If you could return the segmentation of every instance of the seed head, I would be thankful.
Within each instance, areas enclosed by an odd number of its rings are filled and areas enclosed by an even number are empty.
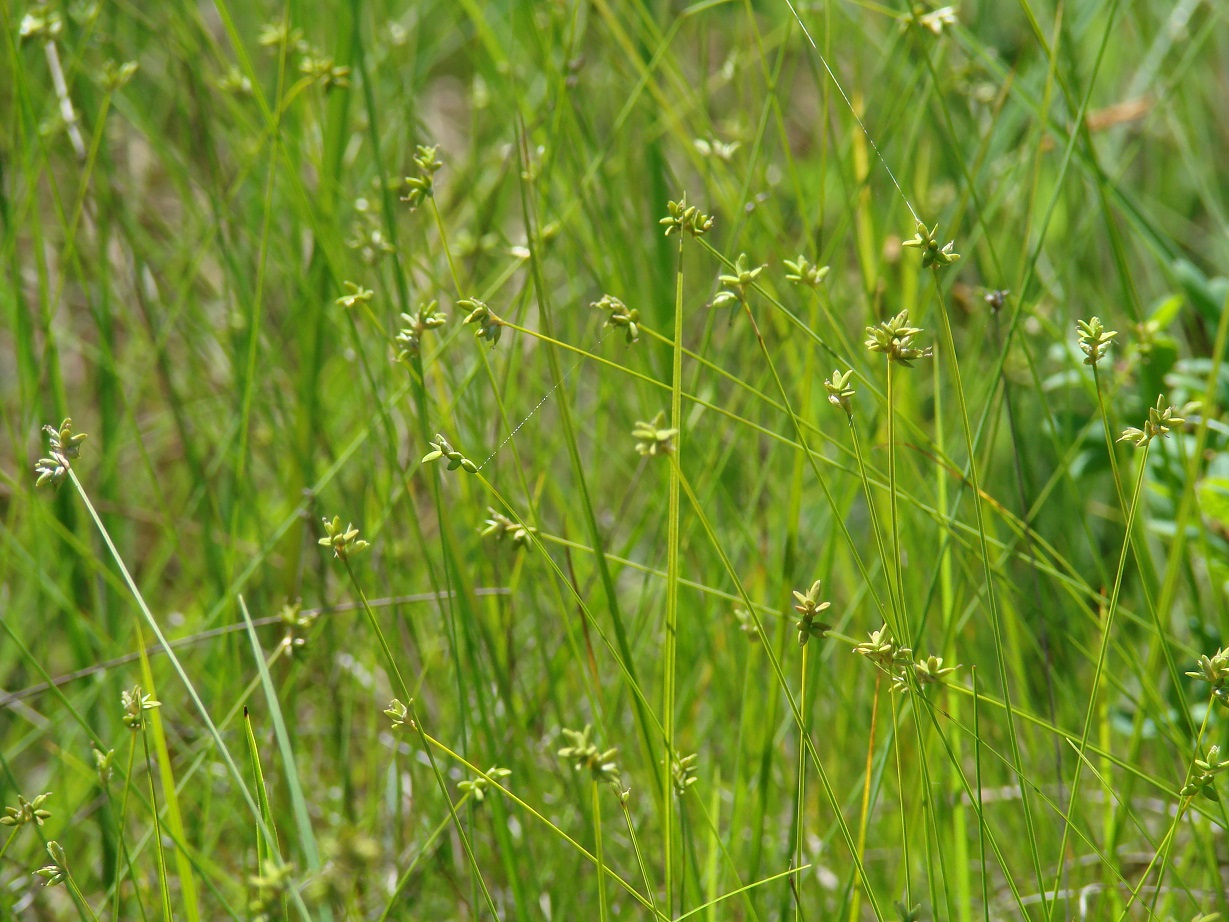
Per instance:
[[[322,520],[326,533],[326,537],[319,539],[318,544],[323,547],[332,548],[337,559],[346,560],[351,556],[361,552],[369,547],[369,542],[359,538],[359,530],[349,523],[343,530],[339,516],[335,516],[331,521],[326,518]]]
[[[917,229],[913,238],[904,242],[902,246],[918,248],[922,251],[923,268],[945,268],[960,259],[960,254],[953,252],[954,241],[949,241],[946,245],[940,246],[937,237],[938,224],[929,231],[922,222],[918,221],[916,225]]]
[[[666,416],[665,411],[661,411],[649,422],[637,421],[632,433],[633,437],[637,440],[636,449],[639,454],[646,457],[653,457],[672,453],[675,448],[675,439],[679,434],[679,430],[675,428],[665,428]]]
[[[896,316],[873,327],[866,327],[868,338],[864,343],[868,350],[885,354],[890,361],[895,361],[909,368],[916,359],[931,357],[933,353],[932,347],[920,348],[915,345],[916,337],[924,330],[909,326],[908,310],[903,310]]]

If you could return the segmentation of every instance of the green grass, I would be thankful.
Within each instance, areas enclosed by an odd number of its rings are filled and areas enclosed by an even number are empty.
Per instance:
[[[51,811],[0,833],[0,919],[310,919],[1185,920],[1229,910],[1224,781],[1208,749],[1229,743],[1229,664],[1214,655],[1229,642],[1229,368],[1229,176],[1223,115],[1229,43],[1224,4],[1196,1],[960,3],[950,23],[891,4],[760,0],[539,2],[32,4],[0,3],[0,804]],[[906,310],[922,355],[906,366],[864,346],[868,330]],[[1146,420],[1158,397],[1186,420],[1138,448],[1118,435]],[[1117,335],[1096,365],[1084,364],[1075,322],[1097,316]],[[909,242],[920,220],[962,258],[932,271]],[[714,225],[668,236],[659,222],[683,196]],[[40,427],[68,418],[89,437],[60,459]],[[320,546],[335,515],[359,534]],[[803,647],[795,602],[815,616]],[[138,684],[150,707],[120,700]]]

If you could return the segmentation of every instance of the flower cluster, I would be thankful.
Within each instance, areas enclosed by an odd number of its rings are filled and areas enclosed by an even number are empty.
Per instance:
[[[805,593],[794,590],[792,594],[796,601],[794,608],[801,616],[797,624],[799,646],[805,646],[811,638],[822,639],[831,628],[830,624],[817,620],[818,616],[830,607],[831,603],[826,601],[820,602],[821,581],[817,579]]]
[[[857,644],[854,648],[855,653],[864,656],[889,675],[893,691],[907,691],[909,687],[910,672],[919,686],[944,684],[945,678],[958,670],[960,666],[943,666],[944,658],[932,655],[915,660],[912,649],[894,642],[886,625],[870,633],[868,641]]]
[[[264,869],[263,873],[248,877],[248,882],[254,892],[248,906],[253,922],[269,922],[274,918],[285,896],[292,886],[293,865],[287,864],[276,864]]]
[[[1207,799],[1219,802],[1219,797],[1213,785],[1215,777],[1229,768],[1229,760],[1222,760],[1220,756],[1220,746],[1214,745],[1208,749],[1205,759],[1196,759],[1194,765],[1195,771],[1190,781],[1181,789],[1180,794],[1185,797],[1193,797],[1200,794]]]
[[[160,707],[161,703],[153,698],[152,694],[144,694],[140,685],[134,685],[131,689],[123,690],[121,694],[121,702],[124,712],[122,718],[124,725],[129,729],[135,731],[142,729],[144,722],[143,712]]]
[[[1185,419],[1176,415],[1177,411],[1171,406],[1163,406],[1163,396],[1158,396],[1155,407],[1149,408],[1148,417],[1142,429],[1131,427],[1125,428],[1118,441],[1125,441],[1133,443],[1137,447],[1144,447],[1154,438],[1158,436],[1164,436],[1185,423]]]
[[[313,82],[319,82],[327,92],[335,88],[350,88],[349,78],[351,71],[350,66],[336,65],[334,59],[309,48],[307,52],[299,63],[299,71],[309,80]]]
[[[913,6],[910,21],[926,29],[936,36],[941,35],[945,27],[957,25],[958,21],[955,6],[946,6],[928,11],[924,5],[918,3]]]
[[[115,753],[115,749],[108,749],[105,753],[96,748],[92,748],[92,752],[94,759],[96,772],[100,783],[104,787],[109,784],[112,779],[114,773],[114,769],[113,765]]]
[[[723,306],[728,303],[745,304],[747,292],[766,266],[751,268],[746,253],[741,253],[736,261],[733,273],[719,275],[719,281],[726,289],[715,296],[712,302],[713,307]]]
[[[659,220],[659,224],[665,227],[665,233],[667,237],[673,234],[686,232],[694,237],[700,237],[713,227],[714,221],[712,217],[702,213],[694,206],[688,206],[685,193],[678,202],[668,201],[668,216]]]
[[[459,467],[469,473],[477,473],[479,467],[452,446],[442,434],[437,434],[436,438],[429,443],[432,449],[420,461],[424,464],[444,458],[448,460],[448,470],[455,470]]]
[[[1229,707],[1229,648],[1221,648],[1213,656],[1201,655],[1197,662],[1198,671],[1188,671],[1185,675],[1206,681],[1212,686],[1212,695],[1224,706]]]
[[[47,843],[46,849],[53,863],[38,869],[34,873],[43,878],[44,887],[51,887],[64,882],[68,877],[68,871],[65,852],[58,842],[52,840]]]
[[[402,313],[400,318],[408,325],[396,335],[396,342],[401,348],[396,357],[396,361],[402,361],[408,357],[419,355],[424,334],[430,330],[443,326],[447,321],[447,314],[436,310],[438,302],[433,300],[420,306],[413,315]]]
[[[56,41],[63,29],[63,18],[57,10],[37,7],[24,15],[19,25],[18,36],[20,42],[30,41],[47,42]]]
[[[755,643],[760,641],[760,632],[755,620],[749,610],[740,606],[734,609],[734,615],[738,624],[739,630],[745,634],[750,642]]]
[[[5,806],[5,815],[0,818],[0,825],[19,827],[32,823],[41,827],[46,819],[53,815],[41,806],[51,796],[51,792],[46,792],[36,796],[32,801],[28,801],[19,793],[17,807]]]
[[[591,302],[590,306],[607,312],[606,325],[625,329],[627,343],[632,344],[638,342],[639,326],[639,312],[635,309],[630,309],[619,299],[606,293],[599,301]]]
[[[1112,341],[1117,335],[1117,331],[1107,331],[1098,316],[1093,316],[1088,321],[1078,320],[1077,324],[1079,344],[1080,348],[1085,354],[1084,364],[1095,367],[1104,356]]]
[[[510,769],[493,766],[486,771],[484,776],[480,776],[470,780],[464,780],[458,783],[458,790],[471,795],[476,803],[480,804],[484,802],[486,794],[486,790],[489,786],[492,779],[498,782],[512,774]]]
[[[487,339],[493,347],[498,342],[505,324],[484,302],[476,299],[462,299],[456,303],[470,310],[463,322],[476,325],[475,334],[479,339]]]
[[[824,381],[824,386],[828,394],[828,402],[844,411],[852,423],[852,407],[851,398],[855,395],[855,391],[850,383],[853,373],[852,368],[844,373],[834,371],[831,378]]]
[[[286,630],[280,645],[285,648],[287,655],[291,655],[306,645],[306,635],[318,617],[318,612],[310,611],[305,613],[301,609],[301,602],[296,602],[284,604],[279,613],[279,618]]]
[[[916,225],[917,229],[913,238],[904,242],[902,246],[918,248],[922,251],[923,268],[943,268],[952,264],[961,258],[960,254],[953,252],[954,241],[950,241],[941,247],[936,236],[938,225],[929,231],[922,222],[918,221]]]
[[[916,338],[923,330],[909,326],[908,309],[900,311],[896,316],[873,327],[866,327],[868,338],[864,343],[868,350],[885,354],[889,359],[910,368],[912,362],[918,359],[931,357],[933,353],[932,347],[920,348],[916,346]]]
[[[737,141],[729,142],[723,142],[715,138],[709,139],[695,138],[692,143],[695,149],[703,158],[715,158],[727,162],[731,160],[735,152],[741,147],[741,143]]]
[[[529,545],[533,534],[537,534],[537,528],[523,525],[498,512],[493,507],[488,507],[489,516],[484,523],[484,527],[480,529],[480,534],[484,537],[493,537],[497,541],[502,541],[505,537],[509,538],[512,545],[517,548],[522,548]]]
[[[361,285],[347,280],[342,283],[347,293],[336,299],[335,303],[348,310],[361,303],[365,304],[370,302],[374,294],[372,290],[365,288]]]
[[[587,724],[581,732],[564,728],[561,733],[572,743],[558,751],[559,758],[571,762],[575,771],[588,770],[594,781],[606,781],[614,783],[620,779],[617,764],[613,761],[617,751],[616,747],[601,752],[590,739],[591,726]]]
[[[401,201],[408,203],[412,211],[417,209],[425,199],[434,196],[434,183],[435,175],[443,166],[442,161],[437,159],[438,147],[417,145],[413,161],[417,171],[416,175],[404,177],[405,194],[401,196]]]
[[[785,260],[784,265],[788,271],[785,278],[795,284],[804,284],[812,288],[817,288],[824,280],[831,270],[828,266],[811,265],[804,255],[799,255],[796,261]]]
[[[41,458],[37,461],[35,471],[39,475],[35,486],[42,486],[49,483],[57,488],[67,479],[71,460],[80,456],[80,443],[88,436],[84,433],[73,435],[71,418],[65,418],[59,428],[49,425],[43,426],[43,432],[47,434],[49,442],[49,457]]]
[[[867,657],[881,669],[893,674],[902,666],[912,662],[912,649],[895,643],[886,625],[877,630],[869,633],[869,640],[855,645],[853,653]]]
[[[681,797],[685,795],[688,789],[698,780],[695,774],[698,756],[695,752],[672,761],[672,772],[673,784],[676,796]]]
[[[639,454],[646,457],[652,457],[669,454],[674,451],[674,439],[679,433],[678,428],[665,428],[666,416],[664,411],[660,411],[650,422],[636,421],[632,434],[637,441],[636,449]]]
[[[383,713],[388,716],[394,729],[408,729],[413,731],[418,729],[410,714],[409,708],[414,703],[412,698],[407,705],[394,697]]]
[[[349,523],[343,530],[340,517],[336,516],[331,521],[326,518],[322,519],[326,533],[326,537],[319,539],[318,544],[323,547],[332,548],[337,559],[346,560],[351,556],[361,552],[369,547],[369,542],[358,537],[360,531]]]
[[[923,659],[918,659],[910,664],[917,683],[921,686],[942,684],[947,676],[957,671],[961,666],[944,666],[942,657],[931,655]],[[908,681],[907,676],[903,671],[892,676],[893,690],[904,691],[908,689]]]
[[[284,47],[290,52],[301,56],[298,69],[308,81],[321,83],[326,90],[349,87],[350,66],[336,65],[333,58],[326,55],[304,39],[301,29],[290,28],[285,19],[263,25],[257,40],[258,45],[272,52],[278,52]]]

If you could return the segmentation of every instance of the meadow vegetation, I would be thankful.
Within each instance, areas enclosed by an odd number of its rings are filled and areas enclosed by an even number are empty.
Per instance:
[[[0,847],[0,919],[309,919],[1186,920],[1229,917],[1224,745],[1229,744],[1229,370],[1222,364],[1229,330],[1229,7],[1212,0],[964,0],[956,5],[788,0],[325,0],[168,2],[0,0]]]

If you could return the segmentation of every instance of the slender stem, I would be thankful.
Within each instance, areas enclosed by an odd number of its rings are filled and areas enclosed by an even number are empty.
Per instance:
[[[910,854],[910,839],[906,805],[904,778],[900,747],[900,735],[898,731],[898,719],[896,697],[890,697],[892,708],[893,746],[895,758],[899,791],[901,826],[902,861],[905,877],[905,903],[907,908],[912,908],[913,904],[912,900]]]
[[[1145,444],[1139,460],[1137,477],[1127,516],[1123,542],[1111,597],[1107,610],[1083,728],[1075,764],[1059,853],[1058,869],[1054,881],[1054,902],[1057,902],[1066,863],[1064,859],[1078,797],[1078,790],[1085,759],[1103,673],[1107,657],[1114,619],[1116,614],[1127,560],[1130,550],[1132,533],[1146,473],[1149,445]]]
[[[799,867],[802,863],[802,849],[804,825],[805,793],[805,764],[806,748],[800,739],[798,754],[795,829],[794,833],[795,845],[793,867]],[[799,736],[805,738],[807,731],[806,721],[807,713],[806,699],[807,687],[807,665],[809,644],[803,646],[801,651],[799,709],[803,717],[803,722],[799,727]],[[794,902],[796,920],[802,920],[801,900],[796,898]],[[797,895],[796,887],[793,892]]]
[[[598,890],[599,918],[600,922],[606,922],[607,916],[607,901],[604,860],[601,811],[599,785],[595,778],[591,783],[592,801],[595,842],[595,853],[598,876]]]
[[[153,768],[145,722],[142,715],[140,731],[143,745],[149,784],[153,834],[164,917],[167,922],[172,922],[173,916],[170,900],[167,871],[160,827],[159,812]]]
[[[408,687],[393,656],[391,649],[369,603],[355,575],[348,558],[341,557],[352,587],[359,597],[364,611],[380,646],[391,678],[395,678],[397,686],[401,691],[411,718],[410,724],[419,736],[438,786],[448,805],[449,813],[471,868],[481,888],[485,901],[493,919],[499,919],[499,914],[480,870],[469,839],[456,813],[456,808],[445,781],[432,752]]]
[[[2,858],[16,837],[21,827],[19,826],[15,826],[10,833],[2,847],[0,847],[0,859],[4,859]]]
[[[84,907],[85,911],[94,922],[98,922],[98,917],[80,890],[70,872],[66,869],[65,878],[65,882],[74,900],[79,906]]]
[[[236,763],[183,666],[149,608],[106,528],[74,470],[69,467],[69,476],[111,555],[145,620],[157,639],[206,727],[247,807],[258,824],[264,825],[264,819]],[[300,916],[307,919],[311,916],[299,892],[293,889],[291,898]]]
[[[682,438],[682,400],[683,262],[683,236],[680,232],[677,257],[671,402],[671,427],[679,431],[675,438],[674,461],[670,466],[668,502],[667,587],[664,656],[664,677],[663,725],[665,745],[662,780],[663,826],[664,846],[663,851],[666,912],[672,916],[674,907],[673,884],[674,845],[673,792],[671,769],[675,753],[675,685],[679,571],[680,513],[680,457]]]
[[[620,796],[620,803],[629,835],[646,890],[645,891],[648,900],[648,904],[655,916],[658,915],[653,887],[649,879],[648,869],[639,845],[631,815],[625,799]]]
[[[904,634],[898,634],[902,641],[911,645],[917,640],[910,633],[905,609],[899,526],[895,431],[895,363],[889,358],[887,364],[887,381],[886,390],[887,412],[888,472],[890,504],[890,522],[895,590],[895,600],[900,623],[898,628]]]
[[[854,451],[867,505],[867,511],[882,564],[888,589],[889,603],[893,623],[888,623],[892,636],[905,642],[904,626],[901,621],[900,610],[892,578],[889,574],[888,556],[881,529],[868,476],[855,421],[851,414],[849,422]]]
[[[1157,901],[1162,890],[1163,876],[1168,863],[1168,855],[1179,824],[1194,797],[1189,795],[1181,799],[1170,827],[1156,854],[1140,879],[1140,884],[1133,890],[1121,917],[1125,918],[1126,913],[1142,890],[1152,868],[1159,861],[1158,875],[1154,890],[1153,900],[1149,916],[1155,918]],[[1184,787],[1189,783],[1194,772],[1194,759],[1198,757],[1204,735],[1215,703],[1213,699],[1209,699],[1194,747],[1194,753],[1184,781]]]
[[[945,354],[950,360],[968,460],[968,468],[986,595],[990,616],[989,621],[994,643],[997,670],[1002,688],[1007,733],[1013,770],[1023,778],[1024,772],[1023,760],[1016,727],[1004,646],[1002,618],[995,589],[972,425],[953,335],[951,321],[937,270],[932,273],[944,335]],[[1021,785],[1021,806],[1033,864],[1033,869],[1044,912],[1048,915],[1049,910],[1031,803],[1027,785]]]
[[[129,875],[133,882],[134,894],[142,920],[147,918],[137,883],[135,868],[133,867],[131,852],[128,848],[125,839],[126,821],[129,801],[132,788],[132,773],[135,762],[136,738],[134,734],[130,734],[130,746],[125,778],[124,789],[118,825],[118,836],[120,853],[117,857],[114,889],[112,918],[118,920],[120,916],[120,907],[123,869],[120,864],[123,860],[127,865]]]
[[[881,690],[883,671],[876,668],[875,690],[872,705],[872,714],[865,766],[865,773],[858,830],[857,851],[860,860],[865,851],[872,781],[874,748],[877,728],[879,705],[879,695]],[[851,898],[849,922],[858,922],[860,909],[861,883],[855,887]]]

